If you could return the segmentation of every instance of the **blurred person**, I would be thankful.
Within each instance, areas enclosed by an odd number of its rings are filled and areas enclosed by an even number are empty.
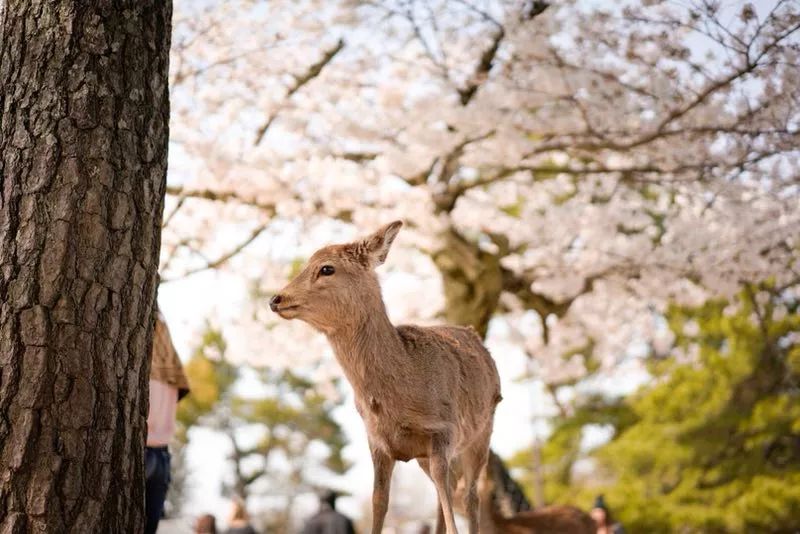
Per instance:
[[[216,523],[215,517],[211,514],[205,514],[198,517],[195,523],[194,530],[194,534],[217,534]]]
[[[355,534],[355,532],[352,521],[346,516],[335,509],[335,501],[339,495],[335,491],[327,490],[320,495],[320,508],[318,512],[308,520],[301,534]]]
[[[597,534],[624,534],[624,530],[621,524],[614,521],[613,517],[608,507],[605,502],[603,494],[596,497],[596,498],[592,509],[590,515],[597,526]]]
[[[225,534],[257,534],[255,529],[251,525],[249,521],[249,516],[246,510],[245,503],[241,500],[237,498],[233,500],[231,512],[228,523],[228,528],[225,532]]]
[[[167,446],[175,434],[177,402],[189,393],[189,385],[179,358],[173,344],[163,315],[156,304],[156,319],[153,337],[149,383],[149,409],[147,423],[147,438],[145,452],[145,474],[146,478],[145,499],[146,517],[145,534],[152,534],[156,532],[164,510],[164,503],[171,478],[170,473],[171,457]]]

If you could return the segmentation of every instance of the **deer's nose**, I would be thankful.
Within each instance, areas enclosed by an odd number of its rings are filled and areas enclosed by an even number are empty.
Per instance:
[[[279,295],[275,295],[270,299],[269,304],[272,311],[277,311],[278,307],[278,305],[283,301],[282,296],[278,294]]]

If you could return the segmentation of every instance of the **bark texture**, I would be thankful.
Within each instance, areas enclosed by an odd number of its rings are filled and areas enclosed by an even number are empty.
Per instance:
[[[172,2],[144,0],[6,0],[0,12],[0,339],[0,533],[43,532],[140,532],[143,528],[143,451],[146,427],[148,373],[167,156],[168,122],[168,61]]]
[[[483,339],[486,335],[490,319],[497,309],[500,296],[503,290],[503,276],[499,256],[483,251],[476,243],[472,243],[452,228],[443,235],[444,245],[431,256],[442,276],[446,304],[444,312],[446,323],[474,327]]]

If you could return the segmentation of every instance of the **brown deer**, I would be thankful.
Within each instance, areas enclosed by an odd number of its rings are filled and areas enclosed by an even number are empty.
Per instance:
[[[374,467],[373,502],[373,534],[381,532],[388,505],[391,476],[395,462],[415,459],[435,484],[439,502],[437,532],[456,534],[452,497],[458,471],[464,482],[464,504],[471,534],[478,532],[480,506],[477,488],[477,479],[487,460],[496,404],[501,400],[499,378],[494,362],[475,331],[467,328],[447,326],[424,327],[409,325],[393,326],[388,318],[374,269],[384,262],[402,223],[397,221],[383,227],[367,238],[351,243],[324,247],[313,254],[304,270],[270,301],[270,308],[286,319],[300,319],[326,335],[353,389],[357,409],[365,423]]]
[[[511,478],[501,459],[491,451],[486,467],[479,480],[479,495],[481,507],[480,520],[480,534],[596,534],[597,527],[593,519],[585,512],[573,506],[561,505],[551,505],[532,510],[522,490]],[[465,490],[460,484],[456,492],[457,496]]]
[[[513,480],[500,457],[490,451],[486,468],[482,471],[478,484],[478,494],[481,506],[480,519],[480,530],[482,534],[596,534],[597,526],[589,514],[573,506],[557,505],[545,506],[532,510],[528,501],[518,484]],[[456,503],[465,490],[460,483],[455,493]],[[456,512],[461,510],[456,505]]]
[[[495,533],[500,534],[596,534],[597,526],[588,514],[575,507],[563,505],[552,505],[538,509],[520,513],[510,517],[495,516],[492,520],[493,530],[486,529],[481,531],[487,534]]]

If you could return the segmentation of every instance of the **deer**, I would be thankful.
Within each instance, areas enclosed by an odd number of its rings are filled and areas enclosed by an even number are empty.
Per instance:
[[[478,487],[481,508],[480,515],[480,530],[482,534],[596,534],[597,526],[589,514],[573,506],[563,505],[552,505],[531,509],[521,489],[511,478],[501,459],[495,453],[490,451],[489,460],[479,480]],[[466,490],[460,484],[455,492],[457,496]]]
[[[388,508],[391,477],[396,462],[415,460],[435,485],[438,500],[436,533],[456,534],[453,497],[459,479],[464,483],[463,507],[466,511],[470,534],[478,533],[480,504],[477,486],[479,476],[487,462],[496,406],[502,400],[499,376],[493,358],[474,329],[460,326],[439,326],[393,325],[388,316],[375,269],[385,262],[391,246],[403,223],[395,220],[366,237],[350,243],[329,245],[315,252],[300,273],[269,300],[270,309],[284,319],[300,319],[326,336],[337,360],[353,390],[356,408],[365,424],[373,466],[372,533],[381,533]]]
[[[597,526],[590,516],[576,507],[564,505],[552,505],[535,510],[522,512],[510,517],[494,516],[491,521],[493,530],[485,529],[486,534],[494,533],[507,534],[596,534]]]

